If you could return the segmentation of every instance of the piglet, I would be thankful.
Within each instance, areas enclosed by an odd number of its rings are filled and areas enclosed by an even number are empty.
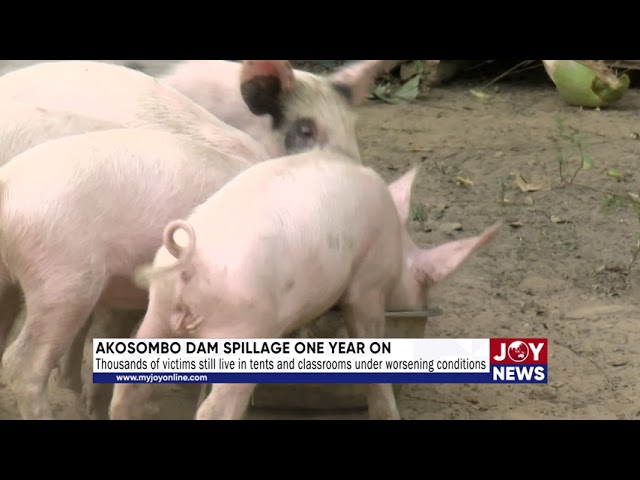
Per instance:
[[[40,143],[65,136],[101,130],[112,129],[118,127],[116,123],[105,120],[58,110],[47,109],[22,102],[10,101],[3,101],[0,111],[0,166],[4,165],[15,156]]]
[[[251,163],[242,157],[225,154],[184,136],[167,132],[141,129],[114,129],[69,136],[42,143],[20,154],[0,168],[0,347],[15,321],[16,307],[11,302],[11,290],[19,285],[24,293],[27,310],[24,326],[2,357],[3,369],[9,385],[15,394],[23,419],[51,419],[52,415],[47,396],[47,385],[50,374],[95,309],[146,310],[148,294],[129,281],[136,266],[150,262],[161,245],[164,226],[172,219],[183,217]]]
[[[66,136],[95,131],[112,129],[118,127],[115,123],[69,112],[44,108],[22,102],[5,100],[0,111],[0,167],[19,154],[41,143]],[[3,329],[11,326],[12,322],[3,322],[3,317],[10,318],[15,318],[22,308],[22,293],[17,285],[5,290],[0,299],[0,303],[5,307],[0,313],[0,359],[5,348],[6,338],[10,334]],[[60,365],[61,374],[59,378],[59,384],[79,393],[82,386],[80,372],[84,342],[84,337],[79,342],[83,342]],[[128,333],[125,331],[117,331],[117,333]]]
[[[318,75],[293,68],[287,60],[248,60],[241,62],[217,60],[187,60],[177,64],[159,79],[182,93],[227,123],[249,134],[267,148],[271,156],[275,157],[307,150],[316,145],[328,144],[342,148],[351,156],[358,157],[353,109],[364,104],[377,76],[395,66],[400,61],[386,60],[368,60],[351,63],[327,75]]]
[[[442,281],[455,271],[475,252],[493,239],[499,227],[495,225],[476,237],[453,241],[431,248],[421,248],[412,241],[406,227],[410,210],[411,190],[417,172],[414,168],[388,186],[373,169],[347,162],[339,153],[309,152],[258,164],[239,174],[186,218],[170,222],[164,230],[164,246],[159,249],[152,264],[136,271],[138,285],[149,286],[149,307],[135,338],[275,338],[285,336],[306,325],[336,305],[342,309],[350,337],[383,338],[385,310],[419,310],[424,308],[430,287]],[[198,409],[195,419],[240,419],[245,412],[255,384],[216,384]],[[153,386],[138,384],[115,384],[110,411],[111,419],[140,418],[136,408],[143,404]],[[368,399],[370,419],[400,419],[391,384],[370,385]],[[179,232],[187,239],[177,240],[173,235]]]

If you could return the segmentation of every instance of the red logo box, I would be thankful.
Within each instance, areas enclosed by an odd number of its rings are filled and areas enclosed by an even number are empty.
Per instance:
[[[522,365],[534,365],[547,364],[548,356],[548,339],[544,338],[492,338],[490,341],[490,364],[494,365],[499,364]]]

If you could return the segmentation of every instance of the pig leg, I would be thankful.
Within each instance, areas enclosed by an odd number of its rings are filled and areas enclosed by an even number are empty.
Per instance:
[[[238,420],[242,419],[247,409],[256,384],[214,384],[212,388],[211,392],[200,406],[196,414],[195,420]]]
[[[249,406],[252,394],[257,384],[212,384],[210,393],[199,406],[194,420],[238,420],[242,419]],[[203,328],[199,334],[199,338],[272,338],[279,335],[271,329],[272,322],[258,320],[260,319],[275,318],[275,307],[269,304],[261,305],[257,302],[233,323],[223,311],[219,311],[218,315],[225,316],[228,322],[233,326],[231,332],[228,328],[222,329],[217,327],[209,328]],[[216,321],[210,317],[205,324],[211,325]],[[208,385],[202,384],[203,394]]]
[[[195,420],[238,420],[242,419],[249,405],[256,384],[211,384],[209,394],[202,400],[208,385],[203,383]],[[269,318],[272,313],[272,309],[263,310],[259,309],[251,309],[243,319],[233,323],[234,327],[233,335],[229,335],[229,329],[222,331],[217,328],[206,330],[200,334],[200,338],[270,338],[275,335],[267,329],[270,322],[255,322],[249,319]]]
[[[370,294],[368,295],[359,295],[357,301],[350,301],[344,308],[344,316],[350,338],[384,338],[384,317],[385,309],[383,298],[378,294]],[[368,388],[368,406],[370,419],[381,420],[401,420],[393,390],[392,384],[370,384]]]
[[[113,420],[118,420],[139,419],[144,418],[144,405],[151,395],[154,384],[114,384],[113,392],[109,409],[109,418]],[[170,338],[175,337],[174,333],[170,327],[170,323],[165,312],[166,308],[158,308],[153,301],[153,297],[150,297],[149,307],[137,332],[134,338]]]
[[[199,392],[199,396],[197,402],[197,407],[195,408],[199,409],[202,404],[207,397],[211,390],[212,386],[212,384],[202,384],[200,387]]]
[[[94,337],[99,338],[131,338],[137,324],[144,315],[143,311],[114,310],[107,315],[96,316],[95,319],[97,329]],[[113,384],[94,384],[91,380],[84,383],[82,390],[82,400],[85,406],[88,416],[93,419],[108,419],[108,411],[113,389]]]
[[[0,360],[1,360],[14,324],[21,312],[23,306],[21,289],[17,286],[11,285],[3,288],[1,277],[0,280]]]
[[[84,353],[86,338],[91,327],[95,320],[95,312],[88,319],[75,337],[71,346],[61,359],[58,365],[59,374],[58,381],[58,386],[70,390],[78,395],[81,394],[83,386],[81,371],[84,358]]]
[[[69,349],[74,338],[90,315],[98,299],[104,283],[102,279],[76,272],[71,272],[62,266],[48,269],[45,283],[32,278],[22,282],[26,298],[27,312],[25,323],[19,335],[6,351],[3,360],[3,365],[8,382],[16,397],[21,415],[23,419],[53,419],[47,391],[49,377],[64,353]]]

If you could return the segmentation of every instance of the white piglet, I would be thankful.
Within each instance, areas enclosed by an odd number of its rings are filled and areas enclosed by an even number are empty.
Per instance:
[[[476,237],[453,241],[428,249],[419,248],[411,239],[405,225],[410,211],[411,189],[417,170],[413,169],[389,186],[373,169],[347,162],[341,155],[327,152],[308,152],[259,164],[238,175],[185,219],[168,223],[164,233],[164,246],[157,252],[154,263],[139,270],[137,282],[148,282],[150,290],[149,307],[135,338],[166,338],[184,336],[200,338],[276,338],[293,332],[337,305],[343,310],[350,337],[379,338],[384,336],[384,310],[418,310],[424,307],[430,287],[446,278],[476,251],[494,238],[498,224]],[[198,409],[196,419],[239,419],[244,415],[254,384],[216,384]],[[138,409],[149,395],[152,385],[116,384],[110,409],[111,419],[140,418]],[[399,419],[399,414],[391,385],[370,385],[368,402],[370,417],[378,419]],[[189,240],[180,245],[173,234],[183,230]]]
[[[244,158],[225,154],[184,136],[161,131],[138,129],[114,129],[69,136],[39,144],[17,156],[0,168],[0,355],[16,316],[15,289],[19,284],[25,296],[27,314],[23,328],[2,356],[3,372],[15,394],[21,414],[26,419],[44,419],[53,418],[46,393],[49,376],[95,308],[145,311],[149,293],[136,288],[130,279],[138,265],[150,262],[161,245],[164,226],[172,219],[185,216],[237,174],[252,164]]]
[[[112,122],[63,111],[44,108],[21,102],[4,100],[0,112],[0,167],[17,155],[39,144],[62,137],[96,131],[113,129],[118,126]],[[4,329],[10,328],[13,322],[4,322],[3,318],[16,318],[22,309],[22,292],[17,284],[0,293],[0,305],[4,306],[0,312],[0,358],[1,358],[9,332]],[[81,386],[80,370],[84,343],[84,336],[78,343],[82,343],[61,365],[60,384],[79,393]],[[116,330],[114,334],[127,333],[127,330]],[[35,170],[32,175],[38,175]]]
[[[387,60],[368,60],[351,63],[327,75],[319,75],[293,68],[287,60],[247,60],[243,62],[216,60],[187,60],[177,64],[159,79],[182,93],[227,123],[249,134],[267,148],[273,158],[302,151],[314,146],[329,144],[340,147],[351,156],[357,157],[357,145],[352,142],[356,138],[353,110],[365,102],[377,76],[395,66],[399,61]]]

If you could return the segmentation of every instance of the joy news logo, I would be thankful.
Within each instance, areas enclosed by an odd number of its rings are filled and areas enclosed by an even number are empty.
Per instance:
[[[501,338],[497,339],[490,339],[490,360],[492,383],[548,383],[548,372],[547,368],[548,354],[548,340],[544,338]]]

